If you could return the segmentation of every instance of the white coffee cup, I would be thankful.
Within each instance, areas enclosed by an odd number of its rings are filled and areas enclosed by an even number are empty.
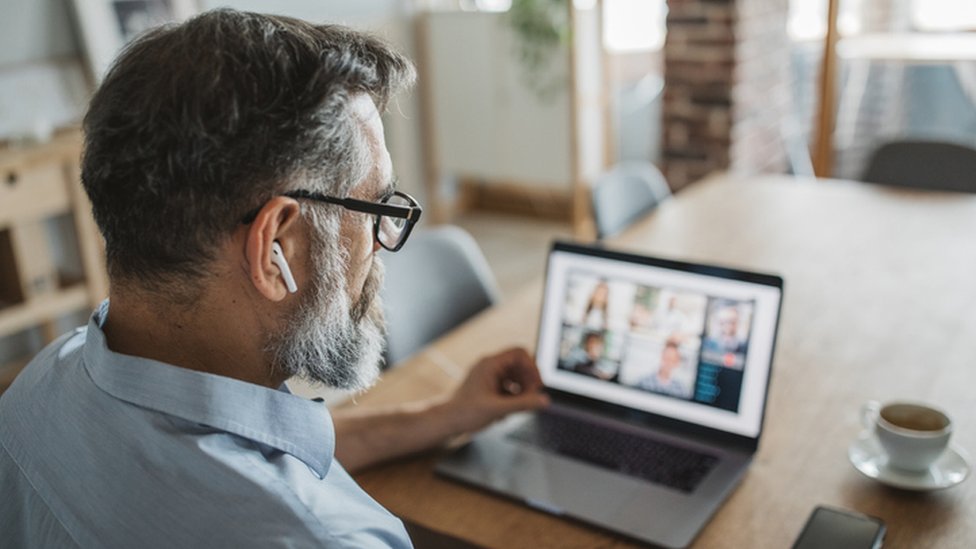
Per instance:
[[[889,466],[909,472],[923,472],[942,455],[948,445],[952,430],[952,422],[946,414],[927,405],[907,402],[895,402],[883,405],[873,401],[866,403],[862,409],[862,420],[865,427],[873,431],[887,455]]]

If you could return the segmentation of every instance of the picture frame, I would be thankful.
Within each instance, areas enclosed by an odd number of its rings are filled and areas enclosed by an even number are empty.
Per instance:
[[[83,47],[90,75],[94,84],[99,84],[115,58],[126,44],[140,34],[153,27],[169,22],[180,22],[199,12],[199,6],[196,0],[71,0],[77,28]]]

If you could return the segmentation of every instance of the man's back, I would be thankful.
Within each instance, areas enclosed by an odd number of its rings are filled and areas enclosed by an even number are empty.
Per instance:
[[[0,400],[0,482],[5,490],[0,502],[0,528],[5,542],[18,547],[132,547],[409,546],[402,524],[361,491],[333,457],[334,437],[330,416],[322,404],[258,386],[111,352],[98,325],[107,311],[103,307],[88,326],[56,341],[39,355]]]

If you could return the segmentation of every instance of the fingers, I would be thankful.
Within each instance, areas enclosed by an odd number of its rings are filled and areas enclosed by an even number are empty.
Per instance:
[[[499,372],[506,380],[514,382],[520,386],[523,391],[533,391],[542,388],[542,380],[534,360],[524,348],[511,348],[493,357],[498,360]]]
[[[469,429],[478,429],[511,413],[537,409],[549,405],[549,397],[542,392],[543,384],[534,360],[524,348],[512,348],[480,360],[471,371],[466,379],[456,391],[453,399],[480,418],[470,424]]]
[[[508,396],[502,399],[502,406],[505,413],[509,413],[534,410],[546,407],[550,404],[550,397],[544,393],[540,392],[525,392],[520,394]]]
[[[550,402],[549,396],[542,392],[543,386],[542,380],[535,362],[524,348],[512,348],[495,355],[499,385],[503,394],[498,403],[505,413],[532,410],[547,406]]]

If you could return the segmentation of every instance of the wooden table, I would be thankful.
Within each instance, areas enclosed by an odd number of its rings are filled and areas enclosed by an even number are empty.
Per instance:
[[[830,504],[879,516],[889,524],[889,547],[976,547],[976,479],[941,492],[922,494],[892,490],[862,476],[847,461],[847,446],[860,432],[859,409],[866,400],[907,398],[937,403],[957,421],[953,443],[976,454],[976,417],[971,413],[976,399],[976,196],[897,190],[852,182],[803,180],[782,176],[743,178],[718,175],[681,193],[611,244],[622,249],[781,273],[786,280],[782,319],[764,433],[756,459],[744,481],[701,533],[694,547],[789,547],[815,504]],[[369,470],[356,478],[366,490],[394,513],[410,521],[490,547],[630,547],[627,541],[435,476],[431,469],[439,456],[430,454]],[[476,356],[513,344],[533,348],[542,286],[538,282],[514,298],[467,323],[386,376],[372,391],[357,399],[362,407],[423,397],[449,390]]]

